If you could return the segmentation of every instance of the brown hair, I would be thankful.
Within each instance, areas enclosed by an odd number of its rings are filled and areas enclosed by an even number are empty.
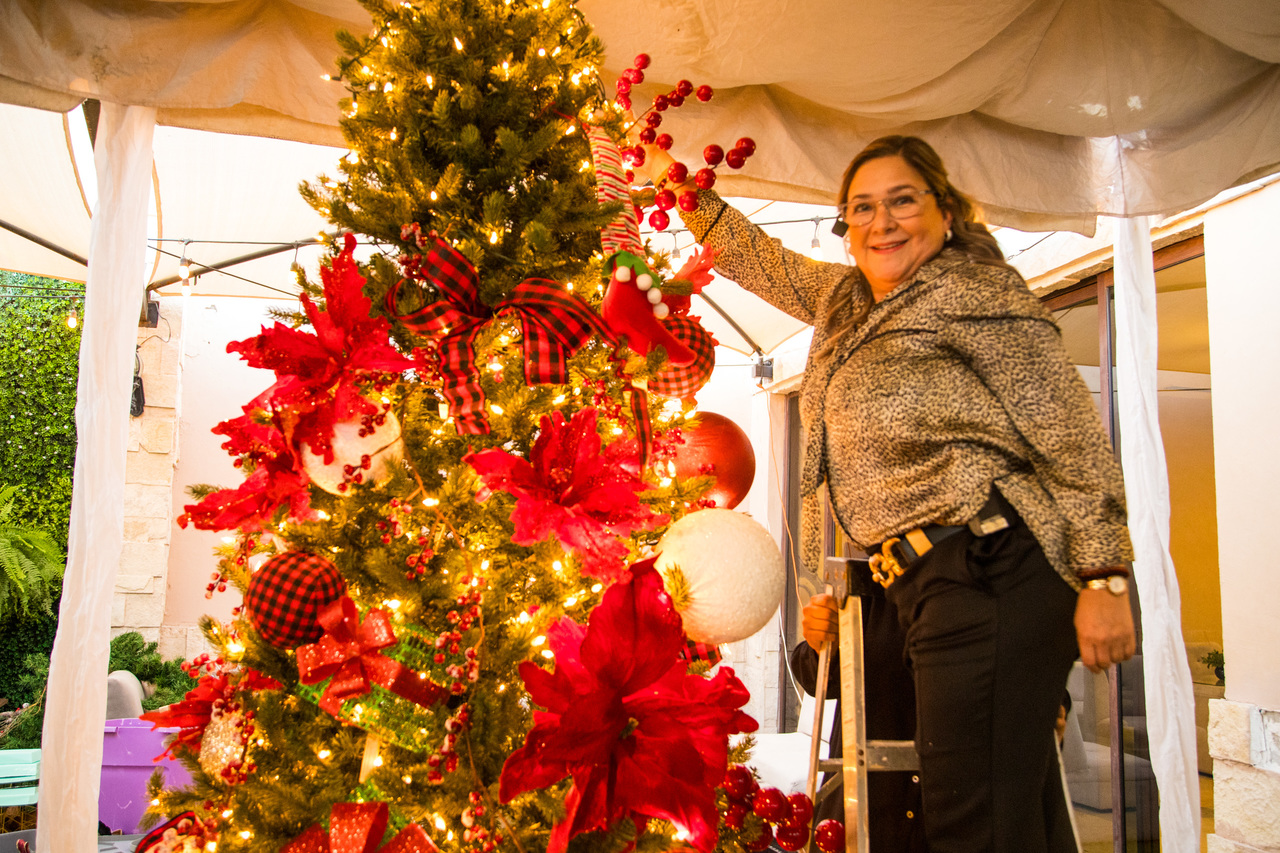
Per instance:
[[[1011,269],[994,237],[980,220],[977,205],[950,182],[946,169],[937,152],[920,137],[893,135],[876,139],[855,156],[843,174],[836,205],[843,208],[851,184],[858,170],[869,161],[884,157],[899,156],[922,176],[942,211],[952,214],[951,235],[943,246],[961,251],[974,262]],[[854,312],[852,288],[843,288],[834,295],[825,327],[826,342],[818,356],[825,357],[844,334],[865,319],[866,311]],[[866,291],[864,304],[871,305],[870,293]],[[861,280],[864,292],[866,288],[865,280]]]

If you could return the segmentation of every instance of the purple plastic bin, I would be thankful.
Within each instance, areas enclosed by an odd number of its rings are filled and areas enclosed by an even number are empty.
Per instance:
[[[128,834],[137,834],[138,824],[148,805],[146,793],[148,780],[157,767],[165,770],[165,788],[183,787],[191,782],[191,775],[181,763],[170,758],[157,762],[152,760],[164,751],[166,738],[179,729],[163,728],[153,731],[151,723],[136,718],[107,720],[104,725],[104,743],[98,818],[111,829]]]

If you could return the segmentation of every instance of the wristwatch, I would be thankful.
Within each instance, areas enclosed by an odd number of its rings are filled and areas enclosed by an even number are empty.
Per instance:
[[[1087,588],[1095,590],[1106,590],[1113,595],[1118,596],[1125,594],[1128,589],[1127,577],[1121,575],[1113,575],[1108,577],[1092,579],[1087,582]]]

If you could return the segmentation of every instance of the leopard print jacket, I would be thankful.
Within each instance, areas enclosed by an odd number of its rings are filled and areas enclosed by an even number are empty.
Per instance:
[[[698,210],[681,216],[698,242],[717,250],[716,271],[815,329],[801,391],[801,415],[807,438],[801,478],[802,508],[801,540],[804,566],[820,576],[823,538],[820,487],[825,482],[835,519],[862,550],[919,526],[964,524],[983,506],[993,485],[1021,514],[1058,573],[1077,591],[1089,577],[1132,560],[1121,473],[1087,388],[1069,360],[1056,324],[1016,271],[975,263],[957,250],[944,250],[878,304],[865,305],[870,296],[854,296],[854,308],[869,310],[865,320],[820,359],[832,294],[843,287],[867,294],[857,268],[817,261],[783,248],[713,192],[702,191]]]

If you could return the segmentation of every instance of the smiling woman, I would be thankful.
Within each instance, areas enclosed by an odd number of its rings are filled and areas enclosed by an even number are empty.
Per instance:
[[[1067,356],[1054,321],[1005,258],[968,198],[951,184],[936,152],[920,138],[893,136],[876,140],[852,160],[839,193],[847,243],[857,267],[823,263],[784,249],[710,191],[700,191],[698,210],[680,214],[691,233],[717,254],[716,271],[815,328],[799,406],[808,437],[801,476],[801,544],[806,566],[817,575],[822,556],[820,488],[826,483],[833,514],[853,542],[871,555],[872,577],[886,588],[886,617],[900,621],[914,678],[924,833],[932,853],[1064,853],[1075,849],[1051,735],[1068,670],[1077,654],[1094,670],[1131,657],[1135,645],[1126,587],[1130,554],[1120,473],[1087,390]],[[804,611],[806,642],[815,650],[835,638],[834,600],[816,595]],[[671,163],[665,152],[651,145],[641,170],[660,181]],[[872,801],[871,812],[884,823],[910,813],[904,803]],[[870,653],[897,658],[901,649],[877,647]],[[868,694],[869,704],[894,698]]]

